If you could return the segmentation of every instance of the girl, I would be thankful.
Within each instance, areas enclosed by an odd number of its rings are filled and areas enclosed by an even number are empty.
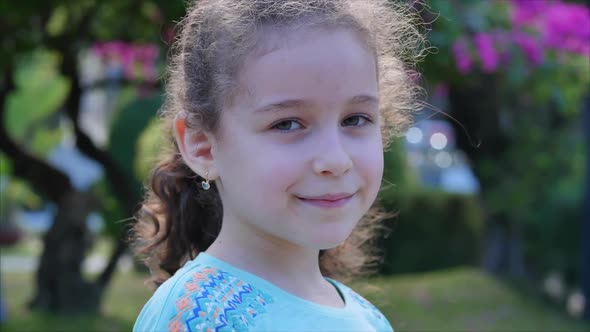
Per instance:
[[[159,287],[138,316],[134,331],[321,331],[392,331],[391,326],[379,310],[338,280],[362,272],[376,259],[364,249],[377,228],[378,214],[369,211],[378,194],[383,172],[383,144],[406,123],[407,113],[414,109],[416,86],[408,73],[423,38],[413,24],[416,16],[401,5],[394,6],[384,0],[201,0],[188,9],[170,66],[163,120],[174,144],[152,175],[148,194],[133,229],[135,252],[144,256]]]

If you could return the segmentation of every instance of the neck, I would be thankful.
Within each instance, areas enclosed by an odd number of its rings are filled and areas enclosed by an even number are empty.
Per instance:
[[[307,297],[318,293],[318,289],[326,289],[327,283],[320,271],[319,264],[319,250],[305,248],[259,230],[252,226],[229,220],[224,216],[223,226],[218,237],[206,252],[234,266],[263,278],[285,290],[303,297]]]

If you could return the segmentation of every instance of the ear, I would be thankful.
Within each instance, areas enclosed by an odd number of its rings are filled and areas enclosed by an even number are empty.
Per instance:
[[[183,116],[177,116],[174,121],[173,129],[175,139],[185,163],[197,174],[205,178],[208,171],[208,180],[214,180],[217,176],[217,171],[214,166],[214,159],[212,153],[212,149],[214,142],[213,135],[202,130],[193,129],[186,127],[186,118]]]

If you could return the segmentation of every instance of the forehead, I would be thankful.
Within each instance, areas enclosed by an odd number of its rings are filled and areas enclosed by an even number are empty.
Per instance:
[[[320,104],[337,104],[357,95],[377,95],[378,85],[375,58],[367,47],[361,42],[356,34],[344,29],[313,29],[263,31],[264,45],[246,59],[238,75],[238,83],[244,93],[240,93],[235,100],[239,107],[260,105],[260,104],[276,102],[283,99],[298,99]]]

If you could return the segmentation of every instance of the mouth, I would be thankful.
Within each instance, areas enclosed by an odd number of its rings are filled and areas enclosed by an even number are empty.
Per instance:
[[[296,197],[303,203],[317,207],[326,208],[334,208],[341,207],[347,204],[351,200],[355,193],[350,194],[344,193],[339,194],[332,194],[313,197]]]

